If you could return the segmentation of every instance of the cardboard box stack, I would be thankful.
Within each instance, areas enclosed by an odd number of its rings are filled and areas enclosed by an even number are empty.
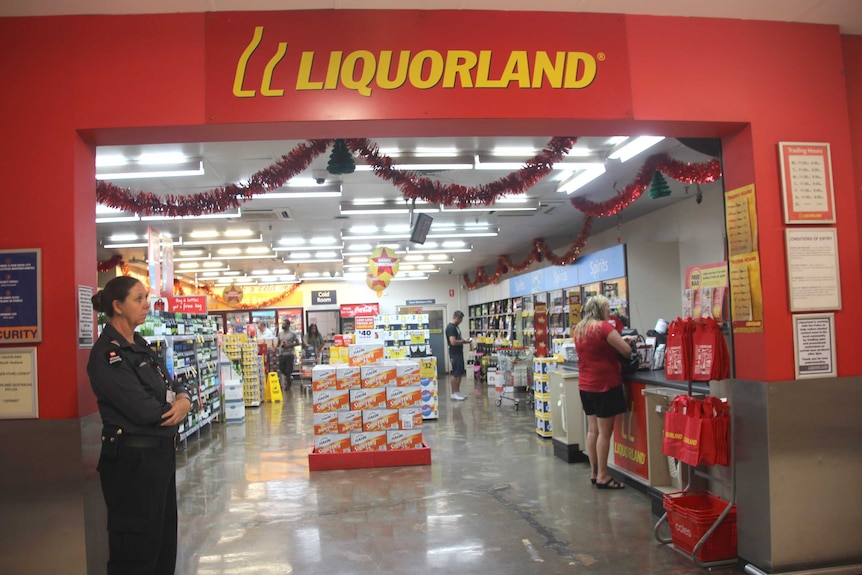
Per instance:
[[[259,353],[259,346],[255,343],[245,343],[241,345],[242,358],[241,362],[242,368],[243,398],[246,407],[254,407],[259,406],[262,400],[263,364],[263,357]]]
[[[439,415],[438,381],[437,376],[437,362],[436,357],[427,357],[419,360],[420,370],[420,390],[422,415],[424,419],[437,419]]]
[[[536,431],[539,436],[544,437],[552,437],[551,416],[551,405],[550,394],[549,371],[553,368],[553,364],[557,361],[553,356],[549,358],[533,358],[533,381],[536,427]]]
[[[231,356],[241,357],[239,340],[234,344],[229,354],[227,344],[228,340],[226,336],[219,354],[219,369],[223,392],[223,400],[225,421],[229,423],[244,422],[245,414],[245,405],[243,399],[243,386],[240,374],[234,366],[240,366],[238,361],[235,365]]]
[[[316,365],[312,372],[312,393],[315,453],[335,453],[422,448],[423,411],[420,362],[412,360],[385,362],[380,360],[359,365]],[[352,346],[351,362],[359,362],[382,353],[382,346]]]

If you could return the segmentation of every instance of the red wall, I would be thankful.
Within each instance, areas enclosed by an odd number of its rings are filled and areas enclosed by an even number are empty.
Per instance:
[[[447,11],[420,12],[302,11],[263,17],[267,26],[297,32],[293,40],[313,37],[317,50],[331,45],[364,50],[372,45],[370,32],[386,21],[386,41],[395,51],[405,44],[440,49],[579,50],[579,42],[605,49],[628,63],[611,70],[629,77],[595,85],[598,91],[611,85],[624,86],[615,96],[615,118],[599,106],[576,105],[585,94],[500,89],[478,93],[455,89],[431,91],[418,101],[414,90],[392,91],[378,98],[338,90],[316,95],[318,104],[301,110],[284,104],[244,121],[241,107],[233,124],[216,124],[208,110],[215,102],[206,72],[225,40],[224,15],[185,14],[161,16],[21,18],[0,20],[0,72],[5,81],[0,97],[5,137],[0,142],[0,163],[7,181],[0,240],[4,248],[39,247],[43,248],[43,342],[37,345],[41,418],[75,417],[94,411],[85,370],[87,353],[76,346],[76,285],[96,285],[93,168],[94,144],[174,141],[178,139],[250,139],[341,136],[533,134],[582,135],[636,131],[725,138],[727,188],[756,183],[766,333],[737,336],[737,376],[768,381],[793,377],[791,318],[788,308],[776,142],[781,140],[831,142],[837,208],[844,309],[836,314],[839,375],[862,375],[862,354],[856,353],[853,337],[862,311],[851,304],[860,284],[858,208],[854,189],[848,109],[841,56],[853,59],[856,80],[849,89],[859,91],[861,52],[858,42],[844,41],[835,27],[740,21],[629,16],[590,18],[590,37],[578,38],[587,17],[577,14]],[[499,34],[498,30],[520,30],[520,34]]]

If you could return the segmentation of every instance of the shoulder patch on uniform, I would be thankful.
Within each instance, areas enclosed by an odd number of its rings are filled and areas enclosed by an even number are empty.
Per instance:
[[[120,347],[120,344],[118,340],[111,340],[110,343],[118,347]]]
[[[122,357],[117,351],[113,350],[106,351],[106,359],[110,365],[117,365],[122,361]]]

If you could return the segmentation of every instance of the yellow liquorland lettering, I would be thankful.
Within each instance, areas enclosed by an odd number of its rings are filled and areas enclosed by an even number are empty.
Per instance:
[[[303,52],[301,58],[300,66],[298,71],[296,83],[296,90],[319,90],[323,88],[323,82],[317,81],[311,81],[311,74],[315,53],[313,52]]]
[[[470,73],[477,65],[478,58],[475,52],[464,50],[452,50],[447,53],[446,62],[442,86],[445,88],[455,88],[456,76],[462,88],[473,88],[473,79]]]
[[[346,87],[357,91],[364,96],[370,96],[372,91],[370,85],[376,73],[376,58],[372,53],[366,50],[358,50],[348,54],[342,63],[341,72],[341,82]],[[357,63],[362,61],[360,77],[356,78]]]
[[[237,64],[233,87],[233,96],[240,98],[247,98],[255,96],[255,90],[244,90],[242,87],[248,62],[254,52],[260,44],[264,30],[264,26],[257,26],[254,31],[252,39],[241,55]]]
[[[557,52],[555,58],[555,62],[552,63],[546,51],[539,51],[536,54],[532,80],[532,88],[541,88],[545,77],[552,88],[561,88],[563,84],[563,75],[565,67],[566,56],[566,52]]]
[[[275,96],[279,97],[284,95],[284,89],[272,89],[271,85],[273,72],[278,63],[282,60],[287,50],[287,43],[280,42],[275,55],[270,60],[266,66],[262,80],[261,89],[261,94],[264,96],[271,97]]]
[[[499,88],[506,87],[506,84],[500,80],[489,80],[492,52],[486,50],[484,51],[480,51],[476,77],[476,88]]]
[[[595,80],[597,68],[596,59],[591,55],[584,52],[569,52],[566,59],[565,84],[565,88],[584,88],[588,86]]]
[[[526,51],[513,51],[510,54],[500,80],[507,87],[511,81],[517,81],[520,88],[530,88],[530,74],[529,63]]]
[[[391,72],[392,62],[392,51],[382,51],[379,55],[377,67],[376,82],[379,87],[383,89],[396,89],[402,87],[406,81],[411,52],[406,49],[400,52],[394,79]]]
[[[343,51],[334,51],[331,52],[324,85],[324,90],[332,90],[336,89],[343,55]]]
[[[432,50],[425,50],[416,54],[410,63],[409,70],[409,75],[410,83],[415,87],[419,89],[430,89],[439,83],[443,75],[444,63],[443,57],[439,52]],[[423,78],[423,74],[426,60],[429,64],[427,72],[427,77]]]

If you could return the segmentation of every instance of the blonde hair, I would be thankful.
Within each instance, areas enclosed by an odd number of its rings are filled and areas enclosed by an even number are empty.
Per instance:
[[[584,337],[591,331],[596,328],[599,323],[608,319],[605,311],[609,305],[609,299],[602,295],[596,295],[589,298],[583,308],[583,315],[582,319],[574,328],[572,332],[573,339],[576,342]]]

